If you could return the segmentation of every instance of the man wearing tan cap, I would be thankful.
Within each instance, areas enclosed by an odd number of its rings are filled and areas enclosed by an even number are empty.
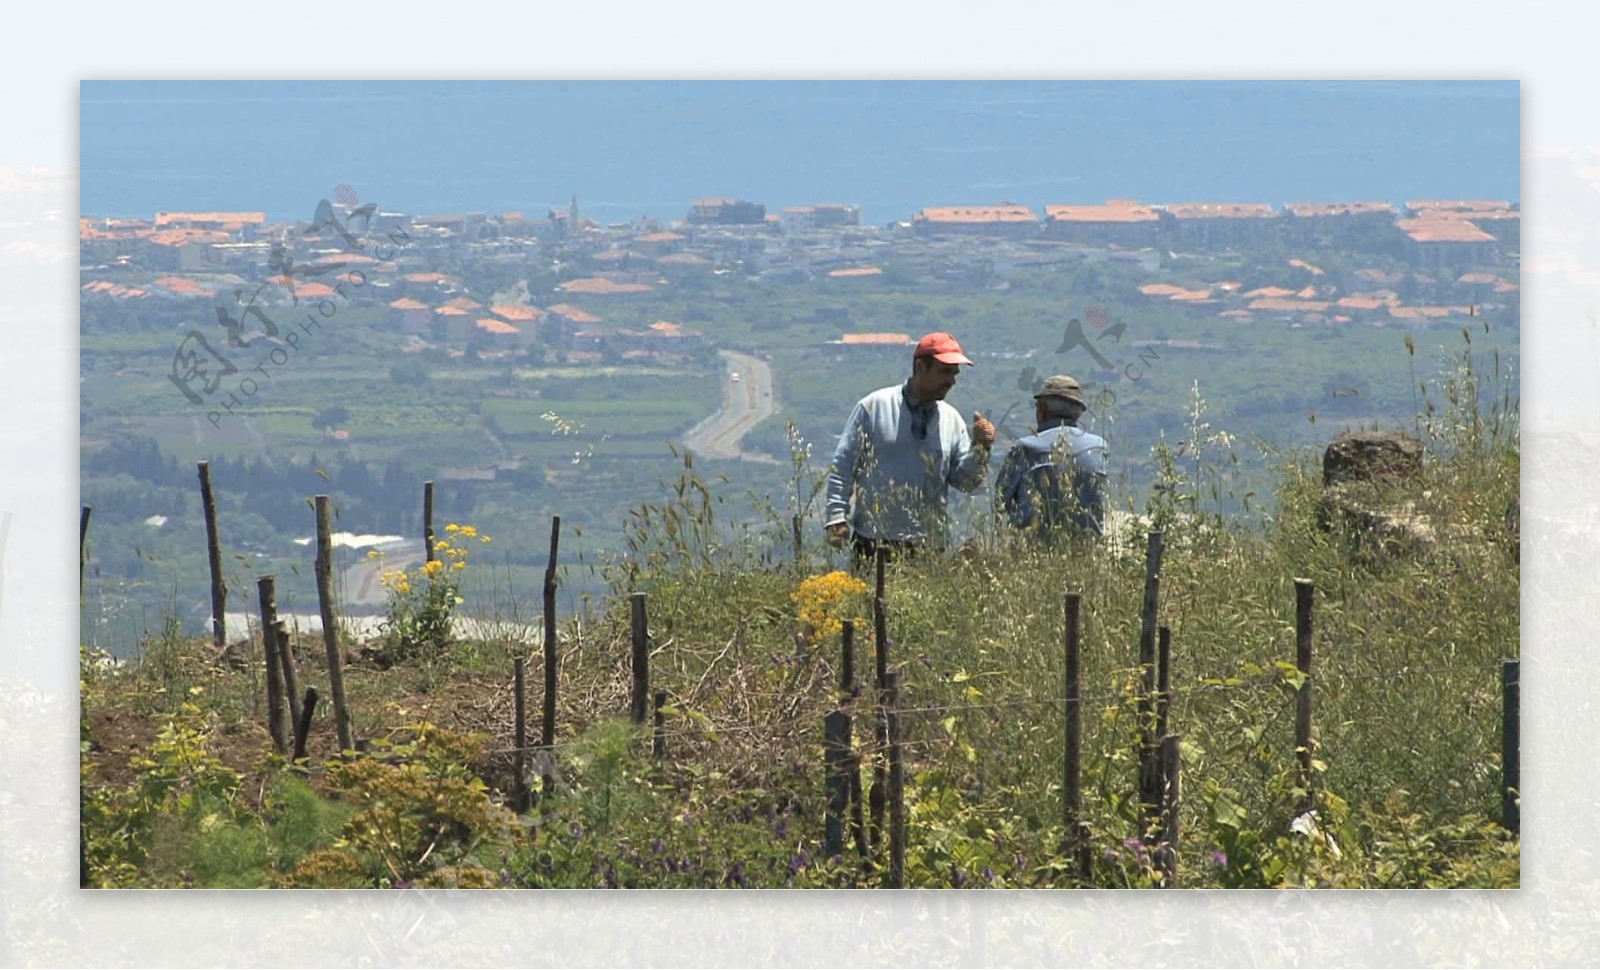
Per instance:
[[[892,552],[912,550],[927,544],[942,545],[949,486],[970,493],[982,485],[995,435],[994,426],[975,411],[971,435],[959,412],[944,400],[957,381],[961,365],[974,365],[951,334],[937,331],[923,336],[914,350],[911,379],[876,391],[859,400],[847,421],[830,464],[826,490],[825,521],[829,542],[837,548],[852,538],[858,563],[874,556],[879,547]]]
[[[1081,383],[1066,374],[1049,377],[1035,396],[1037,432],[1013,444],[996,477],[996,499],[1014,527],[1035,530],[1040,538],[1050,543],[1068,534],[1102,536],[1105,522],[1104,496],[1107,444],[1104,439],[1077,426],[1087,406]]]

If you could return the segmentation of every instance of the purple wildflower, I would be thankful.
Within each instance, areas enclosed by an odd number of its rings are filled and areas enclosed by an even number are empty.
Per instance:
[[[1212,864],[1220,868],[1225,868],[1228,864],[1228,860],[1227,855],[1223,852],[1214,850],[1207,853],[1208,857]]]
[[[795,874],[806,868],[807,862],[807,858],[806,853],[800,852],[791,859],[789,865],[789,870],[791,874]]]
[[[663,851],[664,843],[661,838],[657,837],[652,840],[651,847],[653,854],[659,854]]]
[[[967,883],[968,879],[967,875],[960,869],[956,866],[952,866],[952,884],[954,888],[961,888]]]
[[[788,833],[787,820],[780,818],[774,826],[774,833],[780,838],[786,838]]]
[[[982,872],[982,876],[986,882],[993,883],[996,877],[994,872],[991,867],[986,866]]]

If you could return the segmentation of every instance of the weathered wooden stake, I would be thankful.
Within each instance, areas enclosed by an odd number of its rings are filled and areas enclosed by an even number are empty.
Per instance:
[[[217,529],[216,510],[208,461],[199,461],[198,468],[207,538],[208,558],[211,582],[211,602],[213,618],[213,634],[214,646],[220,650],[226,646],[225,621],[226,587],[222,572],[221,553]]]
[[[275,578],[270,575],[258,576],[258,596],[266,675],[267,705],[267,726],[276,751],[281,755],[289,751],[289,733],[284,720],[284,686],[278,655],[275,597]]]
[[[301,704],[301,713],[296,725],[292,760],[298,762],[306,758],[306,751],[311,722],[319,696],[315,687],[308,687],[305,692],[304,698]]]
[[[517,657],[514,663],[514,773],[513,800],[515,809],[519,814],[528,811],[528,787],[526,783],[526,753],[527,745],[525,697],[525,658]]]
[[[905,850],[906,844],[904,798],[904,773],[899,728],[898,697],[899,673],[889,673],[886,677],[885,695],[886,699],[886,723],[888,739],[889,825],[889,888],[903,888],[905,879]]]
[[[657,690],[653,697],[653,722],[652,755],[657,760],[665,758],[666,754],[665,717],[665,707],[669,696],[667,691]]]
[[[424,481],[424,496],[423,525],[426,562],[431,562],[435,560],[435,534],[433,524],[434,481]]]
[[[840,686],[841,693],[847,698],[853,695],[855,688],[854,662],[855,656],[855,620],[846,619],[841,621],[841,649]]]
[[[1502,826],[1511,832],[1520,835],[1520,661],[1515,659],[1502,660],[1501,669],[1502,703]]]
[[[848,774],[850,761],[849,738],[850,726],[848,713],[837,709],[824,716],[824,753],[826,805],[824,833],[824,856],[830,858],[843,852],[844,822],[849,806],[849,781]]]
[[[87,559],[86,552],[86,539],[93,508],[83,504],[80,519],[80,601],[83,595],[84,577]]]
[[[630,709],[631,722],[637,725],[645,724],[649,710],[649,640],[646,593],[637,592],[630,595],[632,655],[631,661],[632,681],[632,693]]]
[[[292,648],[287,622],[280,619],[275,622],[276,643],[277,649],[274,655],[276,662],[280,665],[281,679],[290,710],[290,727],[298,723],[301,716],[301,694],[297,663]]]
[[[878,709],[874,724],[875,751],[874,756],[873,784],[869,797],[871,817],[871,841],[875,850],[881,844],[887,793],[887,768],[884,761],[888,740],[888,729],[885,703],[888,661],[888,641],[886,627],[885,571],[887,556],[886,548],[879,546],[875,551],[874,635],[876,676],[875,681]]]
[[[1091,860],[1087,826],[1082,820],[1081,801],[1082,676],[1081,671],[1081,594],[1067,593],[1065,599],[1065,649],[1063,814],[1064,852],[1075,859],[1079,876],[1086,880],[1090,877]]]
[[[543,647],[544,689],[542,701],[541,746],[545,749],[547,761],[555,742],[558,674],[558,651],[556,617],[557,566],[560,528],[560,515],[552,515],[548,561],[543,582]],[[547,770],[543,776],[543,791],[554,792],[554,775]]]
[[[1160,859],[1164,888],[1178,888],[1178,860],[1180,795],[1181,735],[1169,734],[1162,737],[1160,747],[1163,783],[1162,802],[1162,847]]]
[[[355,746],[350,713],[347,706],[343,682],[343,659],[339,645],[332,584],[333,560],[329,495],[316,495],[315,504],[317,531],[317,555],[315,569],[324,639],[326,649],[330,689],[339,743],[342,751],[353,750]]]
[[[1296,665],[1304,678],[1296,697],[1296,747],[1300,779],[1306,795],[1295,814],[1303,814],[1315,808],[1313,765],[1312,717],[1313,651],[1313,600],[1314,586],[1311,580],[1296,578],[1295,582],[1296,596]]]
[[[1157,812],[1158,794],[1154,789],[1158,772],[1156,765],[1153,701],[1156,685],[1156,645],[1160,576],[1163,551],[1163,531],[1156,530],[1148,533],[1144,593],[1142,602],[1140,635],[1138,649],[1142,675],[1142,687],[1137,707],[1139,728],[1138,779],[1142,821],[1146,824]]]
[[[797,513],[792,519],[793,556],[795,564],[799,566],[803,560],[803,517]]]
[[[1171,666],[1171,630],[1167,625],[1161,625],[1158,629],[1158,664],[1156,702],[1156,737],[1165,737],[1169,732],[1170,711],[1174,697],[1171,684],[1172,677]]]

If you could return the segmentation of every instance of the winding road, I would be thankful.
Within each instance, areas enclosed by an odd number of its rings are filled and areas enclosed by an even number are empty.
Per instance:
[[[742,438],[756,425],[778,411],[771,369],[761,358],[730,350],[719,350],[727,366],[724,373],[722,404],[718,411],[699,423],[684,436],[683,445],[697,455],[713,458],[731,459],[770,464],[779,464],[779,459],[766,454],[741,450]]]

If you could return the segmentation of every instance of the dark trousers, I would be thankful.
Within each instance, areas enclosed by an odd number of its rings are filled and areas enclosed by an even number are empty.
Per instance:
[[[854,556],[853,564],[855,571],[860,572],[874,568],[878,551],[882,550],[885,556],[886,564],[903,555],[909,558],[915,555],[918,550],[917,544],[907,540],[883,540],[870,538],[859,534],[852,534],[852,541]]]

